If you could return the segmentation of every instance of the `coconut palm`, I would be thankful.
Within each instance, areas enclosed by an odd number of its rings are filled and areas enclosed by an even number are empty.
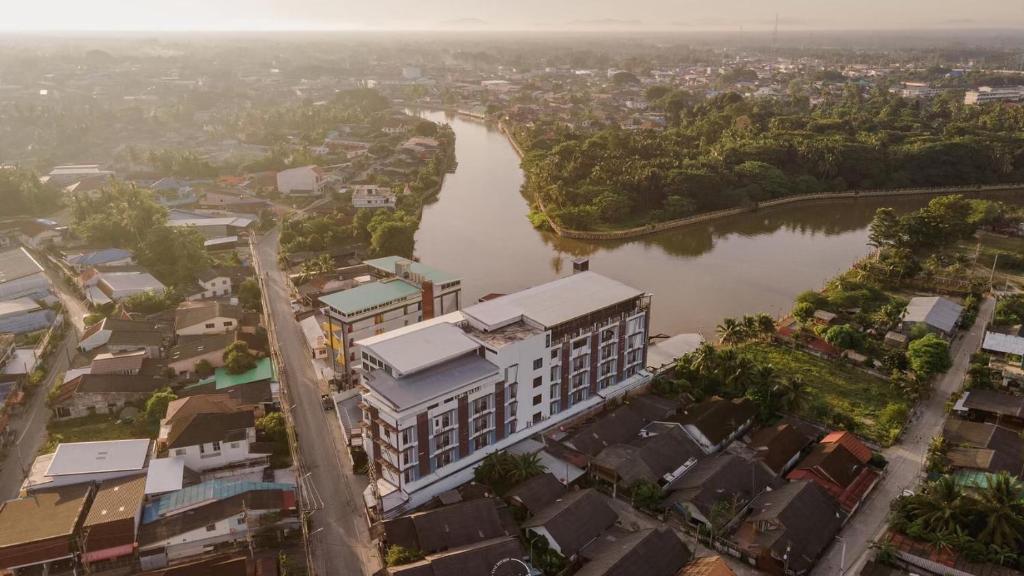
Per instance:
[[[763,313],[758,313],[756,317],[757,330],[760,335],[769,340],[775,332],[776,328],[775,321],[769,314]]]
[[[747,340],[754,337],[760,333],[760,329],[757,317],[755,316],[746,315],[741,318],[742,333],[739,338],[742,340]]]
[[[515,458],[510,471],[511,478],[517,483],[524,481],[532,477],[542,474],[546,471],[546,467],[542,462],[539,455],[534,453],[520,455]]]
[[[705,376],[713,372],[714,368],[717,364],[718,356],[717,350],[709,343],[703,342],[696,350],[686,357],[689,362],[689,366],[692,371],[698,374]]]
[[[784,410],[793,413],[799,412],[806,407],[809,401],[809,387],[804,379],[799,374],[782,379],[776,386],[776,390],[779,395],[780,402]]]
[[[1019,480],[1004,472],[991,476],[987,487],[978,495],[980,507],[985,516],[985,525],[977,539],[984,544],[1001,548],[1006,547],[1016,548],[1024,536],[1024,487]]]
[[[733,318],[726,318],[716,327],[716,331],[719,336],[719,343],[722,344],[731,343],[739,340],[743,329],[742,324]]]
[[[943,476],[926,487],[922,498],[915,499],[911,504],[912,517],[916,517],[915,523],[930,535],[947,534],[953,534],[966,517],[968,501],[964,498],[961,488],[951,476]]]

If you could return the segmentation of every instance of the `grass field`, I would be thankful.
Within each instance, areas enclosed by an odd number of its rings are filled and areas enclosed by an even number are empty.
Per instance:
[[[761,343],[741,345],[741,352],[761,363],[770,364],[781,374],[802,377],[810,389],[810,400],[798,415],[827,425],[847,419],[855,426],[851,431],[880,443],[884,440],[884,432],[875,424],[883,409],[891,403],[900,403],[904,401],[889,383],[854,368],[819,358],[801,351],[781,346]]]
[[[65,420],[52,420],[48,427],[48,437],[39,454],[45,454],[55,451],[58,444],[64,442],[77,442],[142,438],[151,438],[155,431],[143,423],[127,422],[118,421],[115,416],[100,414]]]

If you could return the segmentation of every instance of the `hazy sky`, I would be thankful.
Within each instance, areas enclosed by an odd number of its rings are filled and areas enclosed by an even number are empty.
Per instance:
[[[778,12],[781,29],[859,29],[1024,27],[1024,0],[0,0],[0,30],[150,30],[431,29],[538,30],[588,28],[713,30],[770,29]]]

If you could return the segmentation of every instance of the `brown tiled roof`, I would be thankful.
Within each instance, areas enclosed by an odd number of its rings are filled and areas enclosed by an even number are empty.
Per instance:
[[[144,496],[146,479],[145,475],[109,480],[100,485],[94,498],[83,526],[88,528],[85,549],[90,552],[133,543],[135,539],[135,520],[141,509]]]
[[[781,422],[775,425],[763,428],[752,435],[748,446],[758,454],[758,459],[770,469],[777,474],[781,473],[785,465],[812,442],[813,438],[809,437],[792,424],[788,422]]]
[[[667,501],[671,503],[690,502],[707,518],[716,503],[724,499],[745,503],[768,487],[775,488],[779,482],[766,469],[756,462],[750,461],[733,454],[721,453],[701,460],[682,476],[664,487],[668,494]]]
[[[85,512],[86,501],[92,488],[88,485],[75,485],[57,489],[34,492],[31,497],[8,501],[0,505],[0,568],[4,568],[35,563],[45,560],[63,557],[71,552],[73,535]]]
[[[169,448],[189,446],[217,441],[228,441],[244,438],[246,429],[255,426],[255,415],[253,407],[243,406],[225,394],[192,396],[175,400],[168,405],[166,416],[162,424],[168,428],[166,438],[161,438]]]
[[[693,554],[670,527],[660,527],[629,533],[619,533],[600,537],[582,551],[588,562],[576,572],[576,576],[675,576]]]
[[[428,554],[467,545],[491,538],[508,535],[499,517],[495,500],[486,498],[463,502],[401,517],[383,522],[383,528],[387,546],[398,545],[408,549],[415,549]]]
[[[688,425],[694,425],[708,440],[717,445],[738,429],[755,415],[756,407],[752,401],[745,397],[729,400],[718,397],[713,397],[687,409],[683,422]]]
[[[233,330],[222,334],[196,335],[179,336],[177,344],[169,349],[167,355],[167,361],[174,362],[190,359],[217,351],[222,351],[233,343],[236,339],[236,331]]]
[[[534,514],[554,502],[567,492],[568,488],[557,479],[554,474],[549,472],[531,478],[513,487],[505,496],[509,501],[521,503],[529,512]]]
[[[817,444],[807,456],[797,464],[791,475],[797,474],[802,471],[809,471],[822,478],[827,482],[831,482],[842,488],[849,486],[857,477],[863,467],[862,462],[842,444],[834,443],[832,444]]]
[[[572,447],[589,456],[595,456],[603,449],[614,444],[626,443],[635,438],[646,423],[639,411],[630,405],[623,405],[610,412],[601,415],[592,422],[585,425],[570,437],[566,442]]]
[[[993,390],[981,389],[971,389],[964,401],[964,406],[968,409],[1000,415],[1004,415],[1019,418],[1024,418],[1024,398],[1010,394]]]
[[[559,500],[546,507],[523,525],[524,529],[544,527],[557,542],[564,556],[572,557],[602,532],[617,522],[618,516],[599,493],[592,489],[571,492]]]

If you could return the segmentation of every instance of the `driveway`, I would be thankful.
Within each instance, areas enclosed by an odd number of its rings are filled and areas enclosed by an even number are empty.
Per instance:
[[[918,404],[917,414],[904,433],[902,442],[883,451],[888,463],[886,472],[867,501],[842,530],[838,540],[818,563],[813,572],[814,576],[829,576],[847,573],[857,574],[868,559],[869,545],[883,533],[890,504],[904,489],[916,486],[922,478],[924,458],[931,438],[941,433],[946,416],[945,405],[950,395],[959,390],[968,369],[971,355],[979,349],[984,335],[984,328],[994,314],[995,300],[989,296],[981,303],[976,322],[965,334],[960,335],[952,345],[953,367],[937,380],[929,397]],[[845,542],[846,566],[841,566],[844,546]]]
[[[320,509],[313,511],[311,518],[310,537],[315,573],[325,575],[370,575],[381,568],[376,551],[370,539],[362,501],[362,492],[366,484],[366,478],[353,474],[349,458],[343,455],[337,436],[339,431],[332,428],[330,420],[335,419],[334,412],[325,412],[321,403],[321,386],[312,367],[312,358],[298,323],[292,313],[286,279],[278,264],[278,248],[279,228],[274,228],[271,232],[254,242],[254,252],[264,276],[261,280],[265,290],[278,346],[282,384],[289,388],[292,414],[302,460],[310,477],[303,483],[311,484],[311,504]]]

